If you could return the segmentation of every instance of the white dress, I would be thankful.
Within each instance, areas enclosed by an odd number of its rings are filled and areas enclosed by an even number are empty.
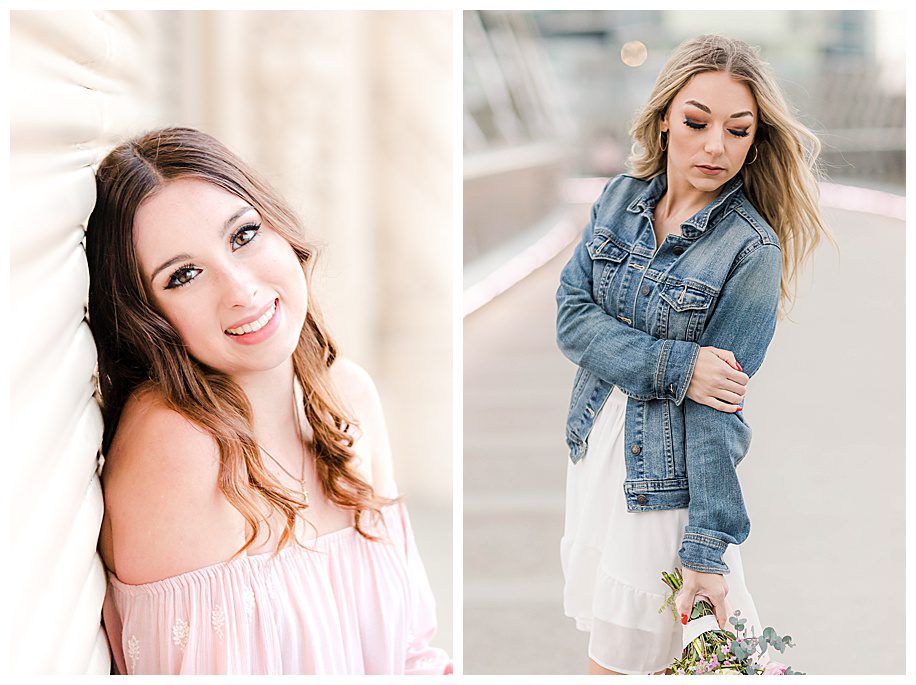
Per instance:
[[[658,612],[670,592],[660,577],[663,570],[670,572],[681,565],[678,554],[688,517],[688,509],[628,512],[623,489],[626,473],[624,450],[626,397],[616,386],[596,417],[585,458],[574,464],[570,461],[568,466],[564,537],[561,542],[561,559],[565,579],[564,608],[566,615],[575,619],[577,629],[590,632],[588,656],[602,667],[625,674],[647,674],[663,670],[681,655],[683,628],[670,609]],[[736,608],[747,621],[745,635],[760,635],[761,627],[756,608],[745,584],[739,546],[729,545],[722,558],[731,571],[724,576],[728,587],[727,601],[732,613]]]

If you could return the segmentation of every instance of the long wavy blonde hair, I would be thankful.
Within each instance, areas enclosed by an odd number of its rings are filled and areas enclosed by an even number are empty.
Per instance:
[[[742,41],[717,35],[704,35],[684,42],[675,51],[661,70],[647,103],[635,119],[630,131],[635,143],[627,163],[634,176],[648,180],[666,171],[668,157],[661,146],[661,123],[677,93],[697,74],[712,71],[726,72],[749,87],[758,107],[758,124],[754,142],[757,148],[756,159],[751,164],[745,163],[740,171],[748,199],[775,231],[782,247],[782,274],[780,288],[780,315],[785,315],[794,296],[799,272],[823,237],[835,242],[820,213],[818,178],[821,174],[817,161],[822,146],[816,135],[799,121],[768,66],[751,46]]]
[[[142,201],[176,178],[197,177],[236,195],[255,207],[269,226],[285,238],[295,252],[310,283],[315,249],[304,241],[297,217],[280,196],[242,160],[211,136],[190,128],[166,128],[148,133],[120,144],[103,159],[96,173],[97,201],[87,224],[86,245],[90,277],[88,319],[98,350],[98,390],[104,421],[103,454],[111,444],[126,400],[137,391],[153,387],[169,407],[201,427],[215,439],[220,453],[218,487],[232,505],[245,517],[251,534],[237,555],[253,544],[262,524],[261,503],[280,513],[286,522],[277,549],[295,538],[296,515],[307,506],[302,494],[283,485],[265,466],[252,429],[252,411],[246,394],[229,376],[192,358],[176,330],[152,303],[143,282],[133,240],[133,220]],[[370,485],[352,468],[354,438],[348,428],[356,423],[343,410],[328,372],[337,354],[309,286],[306,319],[292,357],[294,373],[303,389],[303,409],[314,434],[312,446],[322,490],[334,504],[354,512],[356,530],[366,538],[377,539],[366,531],[361,514],[367,512],[380,520],[380,507],[391,500],[377,496]]]

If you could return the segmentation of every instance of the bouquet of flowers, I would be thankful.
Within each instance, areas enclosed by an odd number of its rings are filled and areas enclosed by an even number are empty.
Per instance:
[[[736,610],[729,620],[735,632],[719,629],[712,606],[704,599],[696,602],[685,626],[685,646],[680,659],[676,660],[669,668],[670,673],[681,675],[712,674],[721,675],[805,675],[788,666],[772,660],[765,664],[759,663],[769,646],[782,653],[787,646],[795,646],[789,635],[779,636],[772,627],[767,627],[760,636],[746,636],[746,620],[740,618],[740,611]],[[659,613],[669,606],[676,621],[679,621],[675,607],[675,598],[683,583],[683,578],[680,568],[673,574],[662,571],[662,581],[673,591],[659,609]],[[692,620],[697,622],[691,627]]]

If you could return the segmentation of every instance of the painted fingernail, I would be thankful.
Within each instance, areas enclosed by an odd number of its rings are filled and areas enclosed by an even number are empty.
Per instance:
[[[742,411],[743,409],[743,407],[739,406],[738,406],[736,411]]]
[[[743,370],[739,362],[738,363],[736,359],[736,363],[738,367],[739,371],[742,371],[743,373]]]
[[[684,613],[682,613],[681,616],[681,620],[682,624],[686,625],[688,621],[688,616]]]

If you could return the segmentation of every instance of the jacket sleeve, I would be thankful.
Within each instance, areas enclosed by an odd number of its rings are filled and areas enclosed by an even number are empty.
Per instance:
[[[750,527],[736,470],[737,465],[745,456],[750,444],[751,430],[740,413],[725,413],[689,400],[685,403],[686,455],[689,495],[688,521],[679,555],[683,566],[697,571],[724,574],[730,571],[721,558],[728,544],[741,544],[749,535]],[[758,244],[739,259],[721,292],[715,309],[701,337],[700,344],[731,350],[747,375],[752,377],[761,365],[775,330],[781,277],[781,250],[774,244]]]
[[[605,381],[617,386],[626,394],[639,400],[667,399],[681,405],[686,395],[700,347],[697,343],[677,340],[660,339],[634,328],[610,315],[593,300],[593,264],[586,245],[593,239],[595,222],[600,202],[616,179],[612,179],[591,211],[591,218],[570,260],[563,269],[557,294],[557,343],[563,354],[578,366],[592,372]]]

